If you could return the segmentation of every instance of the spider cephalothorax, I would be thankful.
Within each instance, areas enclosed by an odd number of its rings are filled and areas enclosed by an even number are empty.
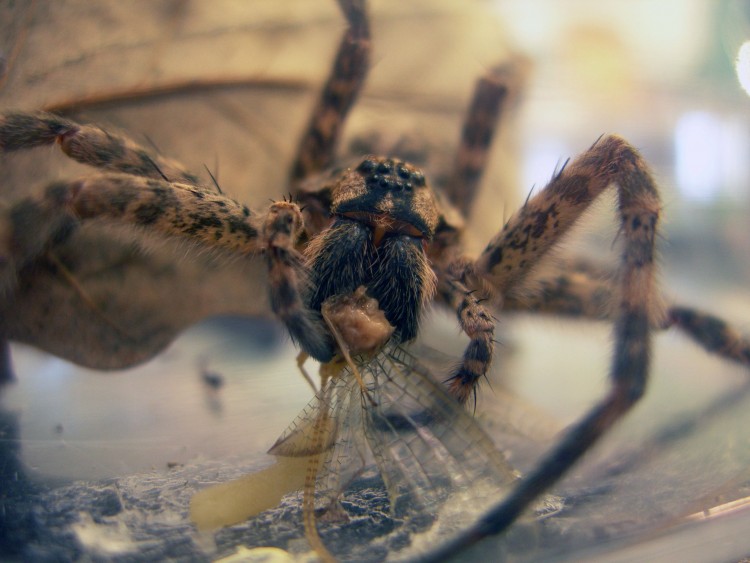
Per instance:
[[[423,172],[410,164],[389,158],[366,157],[354,170],[346,172],[333,191],[331,210],[332,214],[359,220],[371,226],[375,233],[375,243],[379,244],[380,239],[387,234],[402,234],[429,240],[434,235],[438,220],[438,210],[433,191],[428,187]]]

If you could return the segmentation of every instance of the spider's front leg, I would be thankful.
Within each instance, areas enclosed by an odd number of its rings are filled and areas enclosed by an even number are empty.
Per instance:
[[[146,150],[125,137],[109,133],[97,127],[79,124],[55,115],[39,112],[30,114],[12,113],[0,115],[0,152],[10,152],[58,143],[65,154],[82,163],[115,173],[105,173],[78,180],[58,182],[47,187],[42,193],[14,201],[5,213],[7,242],[3,252],[6,267],[14,262],[16,271],[51,245],[65,239],[80,221],[101,218],[107,218],[171,236],[185,237],[210,246],[240,251],[247,254],[256,252],[257,232],[254,215],[247,207],[225,196],[216,188],[198,184],[196,176],[186,171],[177,163]]]
[[[467,288],[464,272],[465,266],[463,262],[455,262],[448,273],[442,277],[444,281],[439,284],[439,290],[443,295],[445,300],[457,313],[459,324],[463,332],[469,337],[470,341],[464,352],[461,363],[448,381],[448,392],[464,405],[472,395],[476,404],[476,388],[480,379],[485,375],[492,361],[494,349],[494,320],[489,310],[482,304],[482,300],[477,297],[476,292]]]
[[[245,206],[220,194],[211,193],[195,186],[120,174],[103,174],[75,181],[58,182],[48,186],[41,196],[26,198],[14,204],[8,212],[8,223],[11,229],[7,243],[8,255],[22,262],[39,254],[52,239],[66,236],[81,220],[108,218],[168,236],[184,238],[210,247],[235,251],[245,254],[252,254],[258,251],[258,240],[254,214]]]
[[[504,530],[543,492],[558,480],[643,394],[648,374],[651,328],[661,317],[654,280],[654,244],[660,208],[658,193],[645,163],[636,150],[621,138],[611,136],[599,140],[586,152],[560,171],[543,191],[529,201],[491,242],[476,262],[466,264],[464,275],[483,279],[502,295],[519,290],[531,271],[577,220],[594,199],[612,184],[617,189],[621,236],[624,244],[620,262],[620,288],[614,328],[615,350],[610,371],[612,386],[608,395],[574,426],[554,449],[519,484],[504,501],[437,555],[436,559],[442,558],[487,536]]]
[[[58,143],[63,152],[69,157],[81,163],[112,172],[120,172],[148,178],[199,185],[199,180],[197,176],[185,170],[179,163],[147,150],[126,137],[108,132],[96,126],[79,124],[56,115],[43,112],[32,113],[9,113],[0,115],[0,152],[11,152]]]
[[[320,312],[312,309],[307,305],[311,290],[311,275],[302,254],[296,250],[295,246],[304,229],[303,219],[299,206],[292,202],[283,201],[272,204],[267,213],[262,230],[262,245],[266,256],[269,273],[269,288],[271,305],[274,312],[285,325],[292,339],[299,344],[303,351],[319,361],[328,362],[333,358],[334,344]]]

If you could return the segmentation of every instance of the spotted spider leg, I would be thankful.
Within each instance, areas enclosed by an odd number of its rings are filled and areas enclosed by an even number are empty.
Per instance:
[[[631,210],[625,207],[630,186],[621,179],[634,170],[646,172],[646,165],[636,151],[624,140],[615,136],[609,136],[601,139],[579,157],[562,168],[552,179],[545,189],[531,199],[510,219],[506,225],[490,242],[471,268],[473,274],[489,283],[492,288],[500,297],[520,289],[540,260],[578,220],[582,212],[611,184],[618,180],[619,208],[622,215]],[[627,225],[622,225],[620,234],[627,234]]]
[[[615,347],[610,374],[612,385],[606,397],[568,431],[560,442],[513,490],[501,503],[486,513],[477,524],[464,531],[459,537],[431,556],[431,560],[441,560],[489,535],[503,531],[543,492],[556,482],[599,438],[637,402],[644,392],[648,371],[652,324],[659,320],[661,312],[657,310],[654,274],[654,244],[660,207],[658,193],[645,163],[638,153],[623,139],[611,136],[599,140],[587,151],[556,174],[548,186],[522,208],[490,243],[477,261],[471,265],[472,273],[490,281],[501,296],[519,286],[535,266],[573,224],[594,199],[611,185],[616,186],[623,244],[621,259],[620,288],[614,330]]]
[[[348,22],[349,26],[341,41],[332,71],[323,88],[301,141],[292,167],[291,180],[293,191],[297,183],[333,165],[337,145],[345,120],[363,85],[369,68],[370,42],[370,32],[365,0],[339,0],[340,7]]]
[[[285,325],[292,339],[299,344],[305,352],[322,361],[331,361],[334,344],[320,313],[308,307],[307,302],[311,289],[309,272],[305,264],[305,259],[295,248],[296,243],[304,229],[303,219],[299,206],[292,202],[278,202],[271,205],[262,228],[262,243],[266,256],[269,274],[269,288],[272,310]]]
[[[557,272],[541,276],[534,281],[535,288],[532,292],[506,297],[503,306],[503,310],[610,321],[613,317],[612,304],[616,302],[617,289],[613,283],[613,275],[605,269],[586,261],[564,261]],[[684,333],[709,352],[743,365],[750,365],[750,340],[737,329],[722,319],[694,308],[668,302],[666,312],[660,323],[651,327],[657,330],[666,330],[673,327]]]
[[[604,271],[588,271],[577,268],[575,264],[566,261],[553,271],[534,278],[532,290],[504,296],[503,310],[516,312],[546,314],[574,318],[584,318],[594,320],[609,320],[613,318],[612,307],[615,302],[616,288],[612,282],[612,273]]]
[[[519,57],[514,57],[509,61],[495,66],[477,80],[461,129],[461,133],[455,155],[452,169],[443,180],[437,179],[435,194],[440,201],[442,216],[441,221],[429,246],[428,251],[441,283],[438,294],[445,303],[457,310],[460,295],[453,295],[454,291],[464,294],[453,286],[445,275],[446,266],[459,252],[461,245],[461,235],[467,221],[488,161],[492,142],[501,126],[501,120],[508,106],[520,89],[523,81],[524,61]],[[412,153],[422,161],[427,161],[426,154],[419,155],[408,143],[406,147],[395,147],[396,151],[402,150]]]
[[[449,289],[447,296],[448,302],[457,313],[460,328],[469,338],[469,343],[464,351],[460,364],[448,381],[448,392],[462,404],[467,402],[469,397],[473,396],[476,404],[476,389],[477,383],[486,373],[492,361],[494,349],[494,335],[495,323],[491,313],[482,303],[474,291],[468,289],[465,283],[465,277],[460,274],[454,275],[450,274],[445,284]]]
[[[523,61],[518,57],[508,62],[495,66],[477,81],[463,124],[451,178],[443,188],[443,192],[449,201],[464,217],[468,217],[487,163],[492,141],[498,130],[503,112],[519,89],[523,78]],[[476,401],[475,386],[463,384],[468,381],[476,381],[483,377],[492,361],[494,346],[494,320],[489,309],[482,304],[483,300],[472,290],[468,289],[462,259],[450,262],[458,246],[456,235],[447,220],[438,229],[433,241],[433,266],[439,275],[438,295],[456,312],[460,328],[471,339],[463,354],[461,362],[449,382],[449,392],[462,403],[466,403],[471,395]]]
[[[509,103],[520,88],[523,71],[521,58],[515,58],[508,62],[500,64],[488,70],[486,74],[478,79],[462,125],[461,135],[450,179],[442,190],[452,205],[468,218],[483,174],[486,167],[492,142],[497,133],[500,120]]]
[[[143,177],[199,185],[199,177],[185,170],[178,162],[152,153],[126,137],[107,132],[95,126],[79,124],[53,114],[40,112],[26,114],[20,113],[11,113],[0,116],[0,151],[9,152],[59,143],[61,150],[69,157],[81,163],[112,172],[120,172]]]
[[[723,320],[715,316],[692,308],[675,305],[668,308],[667,313],[667,319],[664,328],[673,326],[679,328],[707,350],[722,357],[744,365],[750,365],[750,340],[732,326]]]
[[[78,124],[50,114],[16,114],[0,115],[0,150],[10,152],[59,142],[66,154],[83,163],[108,170],[127,173],[100,173],[83,179],[56,182],[48,186],[42,193],[21,199],[4,211],[5,237],[0,242],[0,251],[6,271],[15,271],[47,250],[51,244],[65,240],[80,222],[91,219],[108,218],[172,236],[184,238],[213,247],[250,254],[258,251],[257,217],[245,206],[220,193],[216,187],[186,183],[195,177],[173,161],[152,154],[126,138],[109,134],[97,128]]]

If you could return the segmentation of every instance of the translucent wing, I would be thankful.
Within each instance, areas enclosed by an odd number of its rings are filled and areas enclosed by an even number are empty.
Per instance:
[[[502,490],[516,478],[516,474],[475,421],[430,375],[414,356],[400,346],[389,344],[372,359],[355,359],[370,396],[366,397],[348,367],[327,383],[271,449],[270,453],[283,456],[322,455],[315,488],[317,504],[331,505],[362,469],[371,453],[387,488],[393,515],[402,518],[417,515],[430,517],[452,505],[473,517],[502,495]],[[451,526],[458,525],[454,509]],[[315,434],[317,426],[324,434]]]
[[[449,499],[471,504],[473,510],[500,497],[500,488],[504,488],[518,476],[477,423],[430,375],[414,356],[400,346],[389,346],[370,362],[362,365],[360,369],[376,404],[363,403],[363,429],[369,446],[388,489],[393,512],[398,513],[405,509],[417,509],[430,513]]]
[[[339,377],[331,378],[295,419],[269,451],[273,455],[291,457],[299,457],[322,454],[321,462],[316,481],[316,496],[328,505],[340,496],[344,489],[361,471],[364,466],[367,455],[367,447],[363,431],[362,411],[360,399],[361,391],[357,382],[347,369]]]

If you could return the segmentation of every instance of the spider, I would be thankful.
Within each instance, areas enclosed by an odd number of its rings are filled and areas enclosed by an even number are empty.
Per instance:
[[[328,299],[366,288],[394,328],[394,343],[409,342],[418,334],[422,310],[430,301],[453,309],[470,342],[446,387],[459,403],[470,403],[494,355],[494,314],[511,310],[613,320],[615,345],[609,394],[575,425],[537,467],[526,475],[503,501],[434,557],[444,557],[491,534],[504,531],[543,492],[548,489],[640,399],[648,376],[651,332],[677,326],[710,351],[742,364],[750,363],[750,344],[722,320],[687,307],[672,305],[664,308],[655,281],[654,251],[660,211],[659,193],[643,158],[626,140],[616,136],[599,137],[588,150],[556,171],[548,185],[525,203],[496,234],[476,259],[465,255],[461,246],[463,219],[472,203],[498,121],[514,83],[514,68],[509,64],[492,69],[478,83],[465,122],[452,174],[443,185],[432,185],[420,168],[397,156],[369,155],[344,165],[335,160],[337,145],[345,120],[365,81],[369,63],[370,29],[364,0],[340,0],[348,25],[329,77],[302,138],[290,176],[291,201],[279,201],[259,213],[229,197],[216,185],[205,184],[181,166],[118,135],[47,113],[7,113],[0,117],[0,150],[7,152],[58,143],[69,157],[104,171],[84,179],[54,183],[39,196],[30,196],[12,205],[4,217],[3,266],[18,270],[35,255],[67,239],[86,220],[103,219],[130,224],[163,236],[185,238],[210,248],[218,248],[244,258],[263,255],[267,261],[272,308],[303,352],[326,364],[340,351],[320,309]],[[612,187],[617,193],[622,252],[615,282],[603,281],[595,267],[587,263],[573,262],[539,278],[534,275],[557,244],[598,196]],[[611,300],[615,306],[602,311],[602,302]]]

